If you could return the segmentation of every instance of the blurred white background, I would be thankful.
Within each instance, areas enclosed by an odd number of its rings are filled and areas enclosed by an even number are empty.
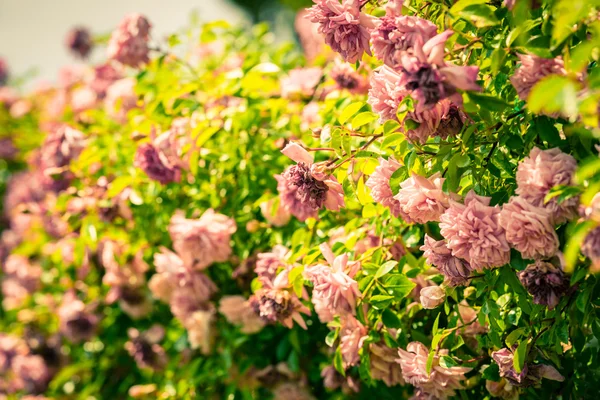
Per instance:
[[[105,34],[113,30],[126,13],[138,12],[147,16],[153,26],[152,35],[154,39],[160,39],[187,26],[192,11],[196,10],[200,19],[206,22],[222,18],[234,23],[246,19],[242,10],[224,0],[57,0],[0,0],[0,57],[5,59],[13,76],[21,75],[33,68],[38,70],[33,82],[42,80],[55,81],[58,70],[63,65],[78,61],[69,54],[64,44],[67,32],[73,27],[79,25],[86,27],[94,34]],[[92,60],[103,60],[103,46],[90,55]]]

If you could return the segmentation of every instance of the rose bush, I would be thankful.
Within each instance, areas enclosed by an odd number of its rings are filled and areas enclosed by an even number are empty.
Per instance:
[[[85,58],[94,46],[107,45],[105,63],[63,67],[55,86],[40,86],[24,94],[8,85],[0,87],[0,177],[4,196],[0,258],[2,262],[2,306],[0,310],[0,398],[267,398],[282,399],[401,398],[592,398],[600,378],[598,342],[600,335],[600,179],[598,50],[600,46],[599,4],[591,1],[417,1],[315,0],[308,11],[301,11],[295,24],[305,56],[291,44],[276,44],[266,25],[240,29],[221,21],[192,26],[163,43],[152,36],[152,22],[138,14],[127,15],[106,41],[79,27],[69,33],[65,43],[78,57]],[[0,85],[10,77],[7,63],[0,61]]]

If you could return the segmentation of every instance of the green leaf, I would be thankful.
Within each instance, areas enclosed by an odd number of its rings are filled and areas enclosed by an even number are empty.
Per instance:
[[[465,8],[471,5],[478,4],[484,4],[488,1],[486,0],[458,0],[449,10],[451,14],[456,14]]]
[[[551,188],[547,194],[544,199],[544,203],[547,204],[551,199],[557,198],[557,203],[560,204],[569,199],[578,196],[582,191],[580,187],[563,185],[559,185]]]
[[[541,139],[549,143],[550,145],[557,146],[562,142],[560,135],[557,128],[555,127],[553,122],[547,117],[543,116],[535,118],[535,127],[537,132]]]
[[[432,334],[435,336],[437,334],[439,327],[439,321],[441,313],[438,313],[438,314],[434,322],[432,330]]]
[[[583,20],[589,13],[592,7],[598,5],[598,0],[560,0],[555,3],[552,13],[555,19],[554,20],[552,35],[552,45],[556,46],[569,37],[576,29],[575,25]]]
[[[473,103],[477,104],[483,108],[492,111],[503,111],[511,105],[502,99],[498,97],[491,95],[483,93],[472,92],[464,93]]]
[[[524,339],[519,345],[517,349],[514,354],[513,362],[513,366],[518,374],[522,372],[527,356],[528,341]]]
[[[381,278],[382,277],[390,272],[398,263],[397,261],[391,260],[392,261],[387,261],[387,262],[380,266],[375,275],[375,279]]]
[[[469,20],[477,27],[480,28],[492,26],[499,24],[499,20],[494,13],[494,9],[486,4],[472,4],[465,7],[459,12],[459,16]]]
[[[387,290],[392,292],[393,296],[396,301],[402,300],[404,298],[409,295],[416,286],[417,285],[404,275],[400,274],[388,274],[385,281],[384,286]]]
[[[554,75],[549,75],[538,82],[531,91],[528,98],[528,106],[532,113],[545,113],[547,114],[560,113],[566,116],[573,116],[577,114],[577,94],[580,88],[579,83],[572,81],[569,77]]]
[[[384,309],[388,307],[394,299],[394,297],[389,295],[376,295],[371,297],[370,302],[370,303],[374,308],[379,309]]]
[[[378,115],[374,113],[370,112],[362,112],[354,117],[352,120],[351,124],[353,129],[357,129],[378,119]]]
[[[512,293],[506,293],[498,298],[496,301],[496,303],[500,308],[504,308],[508,305],[512,298]]]
[[[325,344],[326,342],[327,346],[332,347],[337,339],[338,338],[339,330],[340,329],[336,329],[329,332],[325,339]]]
[[[488,380],[496,382],[500,382],[501,378],[499,374],[499,367],[496,363],[492,363],[485,368],[482,373],[482,378]]]
[[[344,109],[341,114],[338,118],[338,121],[343,125],[360,110],[365,104],[364,102],[356,102],[350,104],[346,107]]]
[[[506,337],[505,342],[508,348],[512,348],[513,344],[514,344],[518,341],[525,331],[524,328],[520,328],[513,331]]]
[[[439,359],[440,366],[441,366],[444,368],[450,368],[458,365],[458,364],[452,357],[448,356],[441,356]]]
[[[340,347],[339,346],[336,350],[334,357],[334,366],[338,372],[344,376],[345,376],[346,373],[343,364],[343,360]]]
[[[383,311],[382,316],[382,321],[385,326],[389,328],[396,329],[400,328],[402,325],[400,320],[396,313],[391,310],[388,308]]]

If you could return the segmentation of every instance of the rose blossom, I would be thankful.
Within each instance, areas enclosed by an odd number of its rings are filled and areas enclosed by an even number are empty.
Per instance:
[[[273,400],[315,400],[315,397],[311,395],[307,388],[297,383],[291,382],[284,382],[286,383],[281,383],[276,386],[273,391]]]
[[[371,343],[369,349],[370,349],[371,373],[372,379],[381,380],[389,387],[405,384],[402,374],[401,366],[396,362],[397,354],[397,350],[388,347],[383,343]]]
[[[199,348],[202,354],[207,355],[211,353],[215,336],[214,324],[215,320],[215,314],[214,307],[211,305],[203,309],[195,311],[187,318],[183,322],[184,327],[188,330],[188,338],[192,349]]]
[[[17,382],[17,384],[15,388],[17,391],[23,389],[28,392],[41,392],[45,391],[47,384],[51,379],[50,373],[44,360],[41,356],[29,354],[27,355],[18,355],[12,360],[11,367]]]
[[[365,1],[363,0],[343,0],[342,4],[337,0],[312,0],[316,3],[308,11],[307,18],[319,25],[319,32],[325,36],[325,43],[329,45],[332,49],[340,54],[344,60],[350,63],[354,63],[362,58],[364,53],[372,55],[369,45],[369,29],[374,27],[374,18],[361,12],[360,8]]]
[[[516,193],[535,206],[542,207],[550,212],[553,224],[561,224],[575,217],[579,203],[578,197],[573,197],[559,204],[556,197],[545,203],[545,197],[552,188],[557,185],[569,185],[577,166],[576,160],[571,156],[562,152],[559,148],[544,150],[534,147],[528,156],[518,166],[516,176],[517,186]]]
[[[370,175],[365,184],[371,191],[372,198],[377,202],[389,208],[393,216],[397,217],[401,216],[404,218],[400,204],[394,195],[390,185],[390,180],[394,172],[401,167],[394,157],[390,156],[389,160],[379,157],[379,164],[375,169],[374,173]]]
[[[347,254],[335,256],[328,244],[324,243],[319,246],[329,265],[319,264],[313,266],[307,267],[304,272],[305,279],[310,280],[313,284],[312,302],[321,322],[325,323],[333,320],[335,315],[343,316],[349,314],[355,315],[355,311],[357,299],[361,296],[357,283],[353,278],[361,267],[360,262],[349,262]]]
[[[125,343],[125,348],[134,359],[139,368],[146,368],[154,370],[161,370],[167,365],[167,357],[165,351],[162,346],[158,344],[164,338],[164,328],[159,325],[153,325],[148,331],[141,332],[134,328],[128,329],[127,333],[130,340]]]
[[[439,306],[444,303],[446,295],[444,289],[437,285],[433,285],[422,288],[420,292],[420,302],[424,309],[433,309]]]
[[[440,216],[444,213],[449,206],[449,196],[443,192],[442,187],[444,180],[439,173],[437,173],[428,178],[415,174],[400,184],[401,188],[397,195],[394,197],[398,202],[402,211],[406,215],[405,220],[409,222],[419,223],[423,224],[432,221],[439,221]]]
[[[76,56],[82,58],[86,58],[89,54],[94,44],[93,39],[89,31],[85,28],[81,27],[77,27],[69,31],[66,37],[65,42],[68,49]]]
[[[408,50],[414,46],[419,42],[424,43],[435,36],[437,32],[437,26],[430,21],[414,16],[405,16],[401,15],[388,5],[385,16],[377,20],[375,27],[371,32],[371,42],[373,46],[373,51],[375,56],[389,66],[393,68],[397,66],[400,60],[400,54],[404,51]]]
[[[542,364],[529,364],[525,363],[520,373],[515,370],[514,365],[514,354],[512,350],[507,348],[492,352],[492,358],[499,367],[499,373],[500,377],[504,378],[512,385],[519,387],[526,387],[538,384],[544,378],[563,382],[564,378],[553,366]]]
[[[344,368],[348,368],[359,363],[360,359],[359,355],[359,351],[363,346],[364,341],[367,339],[367,328],[360,323],[353,315],[346,315],[341,319],[340,338],[340,347]]]
[[[127,113],[132,109],[137,107],[137,102],[138,98],[134,90],[136,83],[135,78],[125,78],[114,81],[106,90],[106,95],[104,103],[106,113],[117,122],[123,124],[127,122]]]
[[[282,97],[290,99],[295,98],[307,98],[312,96],[323,75],[322,69],[317,67],[310,68],[298,68],[291,70],[287,76],[281,79],[281,93]]]
[[[286,269],[287,265],[286,260],[289,254],[289,250],[285,246],[279,245],[275,245],[271,251],[257,254],[257,256],[254,271],[258,276],[259,281],[264,285],[271,285],[277,275],[279,269],[282,268]]]
[[[499,223],[506,232],[506,238],[509,244],[518,251],[522,253],[523,257],[528,259],[547,258],[551,257],[558,251],[559,241],[553,226],[550,221],[550,213],[544,209],[530,204],[522,197],[517,196],[510,199],[509,203],[503,205],[502,210],[499,216]]]
[[[558,57],[551,59],[546,59],[535,55],[521,54],[518,55],[521,65],[515,71],[514,75],[509,79],[515,88],[520,99],[527,100],[530,92],[535,84],[548,75],[566,75],[566,71],[562,57]]]
[[[278,198],[273,198],[260,204],[261,213],[270,225],[277,227],[281,227],[287,225],[291,218],[291,214],[285,208],[280,206]]]
[[[172,165],[167,159],[163,152],[157,149],[155,145],[151,143],[143,143],[137,148],[134,160],[134,165],[144,171],[148,177],[165,185],[172,182],[179,182],[181,176],[181,172],[178,166]]]
[[[461,286],[467,284],[472,270],[468,262],[459,258],[453,256],[451,251],[444,240],[437,241],[426,234],[423,246],[419,249],[425,252],[423,255],[426,259],[428,264],[435,266],[445,277],[445,282],[450,286]]]
[[[224,315],[228,322],[235,325],[241,325],[240,330],[242,333],[249,334],[253,334],[259,332],[264,327],[264,323],[254,312],[247,299],[242,296],[236,295],[231,295],[229,296],[224,296],[219,303],[219,312]]]
[[[426,395],[434,398],[445,399],[454,395],[455,391],[463,388],[460,382],[465,379],[465,374],[472,368],[454,366],[456,367],[445,368],[439,365],[439,359],[441,355],[448,355],[448,350],[441,350],[434,356],[431,371],[428,375],[427,372],[427,363],[429,352],[426,346],[419,342],[410,342],[406,350],[398,349],[399,359],[396,361],[400,364],[404,379]]]
[[[120,23],[118,27],[112,34],[108,43],[107,52],[108,59],[116,60],[122,64],[133,67],[137,67],[149,61],[148,54],[149,50],[148,43],[151,25],[145,17],[139,14],[129,14]]]
[[[292,284],[289,280],[289,270],[285,269],[278,274],[272,282],[266,282],[265,287],[258,290],[249,298],[249,304],[257,315],[266,323],[273,323],[278,322],[290,329],[293,327],[294,321],[304,329],[308,327],[300,314],[311,315],[310,309],[304,306],[296,294],[291,289]],[[302,296],[306,296],[305,292]]]
[[[358,73],[350,64],[341,62],[336,62],[330,72],[330,76],[335,82],[339,90],[347,90],[351,93],[356,94],[365,94],[368,92],[369,84],[367,79]]]
[[[281,152],[298,163],[289,167],[280,175],[275,176],[278,182],[278,189],[280,197],[280,205],[301,221],[305,221],[308,217],[317,217],[319,209],[324,206],[330,210],[337,211],[345,205],[342,187],[335,177],[322,171],[319,164],[314,164],[312,155],[296,143],[290,142]]]
[[[228,260],[231,255],[232,251],[230,243],[231,235],[236,232],[237,228],[234,220],[222,214],[217,213],[211,209],[207,209],[199,219],[186,219],[181,209],[175,213],[172,218],[168,228],[173,244],[175,250],[183,260],[185,264],[193,268],[201,270],[206,268],[216,262],[224,262]]]
[[[68,338],[71,342],[76,343],[88,340],[95,335],[96,329],[99,322],[99,318],[91,312],[91,307],[87,306],[80,300],[76,296],[74,292],[68,292],[63,298],[62,303],[57,312],[59,319],[59,331]]]
[[[529,265],[522,271],[518,273],[519,280],[527,290],[534,298],[534,304],[546,305],[549,309],[553,309],[559,302],[561,298],[569,289],[569,279],[564,273],[560,264],[560,257],[557,266],[550,262],[546,261],[538,260],[534,263]]]
[[[109,64],[106,64],[95,67],[93,74],[88,83],[89,87],[94,91],[99,99],[103,99],[104,98],[109,87],[116,81],[122,78],[121,73],[113,66]]]
[[[500,208],[489,206],[491,198],[477,195],[471,190],[467,195],[463,204],[450,200],[450,208],[440,217],[440,232],[447,241],[448,248],[452,251],[452,255],[464,259],[476,270],[502,266],[510,261],[510,248],[506,239],[504,230],[499,223]]]
[[[3,306],[7,309],[13,309],[22,306],[27,297],[40,287],[40,280],[42,273],[41,267],[35,264],[31,264],[27,258],[20,255],[10,254],[3,263],[3,268],[4,275],[2,281]]]

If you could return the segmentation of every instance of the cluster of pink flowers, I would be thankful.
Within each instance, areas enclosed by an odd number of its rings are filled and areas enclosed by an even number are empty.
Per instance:
[[[112,34],[108,44],[107,53],[108,58],[119,62],[125,65],[133,67],[137,67],[149,61],[148,55],[149,49],[148,44],[151,25],[145,17],[139,14],[130,14],[123,19],[116,30]]]
[[[323,206],[330,210],[337,211],[345,205],[342,186],[334,177],[326,172],[320,164],[315,164],[312,155],[296,143],[289,143],[281,152],[298,163],[287,168],[283,174],[274,176],[277,180],[281,206],[301,221],[311,217],[317,217],[319,211]]]
[[[162,370],[166,365],[168,360],[164,349],[159,343],[163,338],[165,333],[163,327],[159,325],[154,325],[144,332],[141,332],[134,328],[129,328],[128,333],[129,341],[125,344],[125,348],[134,359],[139,367],[155,370]]]
[[[317,264],[306,268],[304,272],[305,278],[313,283],[313,291],[311,300],[314,304],[315,310],[321,322],[331,322],[335,316],[355,315],[357,299],[361,296],[357,283],[353,278],[361,267],[359,262],[349,262],[347,253],[336,257],[333,253],[328,244],[322,244],[320,248],[329,265]]]
[[[245,297],[238,295],[229,295],[222,298],[219,303],[219,312],[224,315],[228,322],[235,325],[240,325],[240,331],[247,334],[252,334],[260,331],[265,325],[264,321],[254,312],[249,302]]]
[[[448,354],[448,350],[441,350],[434,356],[431,371],[428,375],[427,370],[427,363],[429,352],[426,346],[419,342],[410,342],[406,350],[400,349],[398,351],[399,357],[398,361],[401,367],[403,376],[405,381],[416,387],[418,391],[426,398],[446,399],[454,395],[455,391],[463,388],[461,381],[465,380],[465,374],[469,372],[472,368],[454,366],[454,367],[445,368],[439,365],[440,356]]]

